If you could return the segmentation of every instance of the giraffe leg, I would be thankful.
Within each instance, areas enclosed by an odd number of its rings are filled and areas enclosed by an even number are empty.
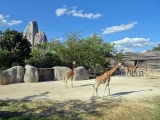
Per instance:
[[[95,92],[95,88],[94,87],[93,93],[91,99],[93,97]]]
[[[107,84],[106,83],[105,89],[103,94],[103,98],[101,99],[104,99],[104,95],[107,87],[109,85]]]
[[[96,89],[97,99],[98,97],[98,88],[99,84],[98,86],[96,82],[93,86],[94,88],[93,93],[91,99],[94,95]]]
[[[93,86],[94,90],[93,91],[93,93],[91,98],[91,100],[94,95],[96,89],[95,88],[96,82]]]
[[[96,88],[96,93],[97,97],[96,95],[97,99],[99,98],[98,93],[98,88]]]
[[[73,76],[71,76],[71,86],[73,89]]]
[[[108,89],[109,95],[110,97],[110,87],[109,86],[110,78],[109,76],[108,85]]]
[[[103,100],[104,99],[104,95],[107,87],[108,85],[108,89],[109,95],[110,97],[110,91],[109,84],[110,78],[109,76],[108,80],[107,84],[106,84],[103,96]]]
[[[69,87],[67,87],[67,82],[69,78],[67,77],[66,76],[65,83],[65,89]]]
[[[110,91],[109,82],[108,84],[108,89],[109,95],[110,97]]]

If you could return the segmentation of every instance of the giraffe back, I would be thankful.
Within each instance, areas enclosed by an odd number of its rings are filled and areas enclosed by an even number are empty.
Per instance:
[[[103,84],[107,83],[105,82],[111,77],[107,74],[103,74],[101,75],[96,77],[96,82]]]

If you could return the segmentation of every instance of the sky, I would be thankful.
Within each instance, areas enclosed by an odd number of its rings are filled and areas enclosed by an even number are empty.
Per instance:
[[[63,43],[66,39],[66,33],[76,30],[81,30],[82,32],[80,34],[83,39],[89,37],[95,33],[102,37],[105,42],[110,43],[114,43],[115,47],[118,51],[122,50],[125,52],[143,52],[147,50],[152,50],[154,46],[155,48],[160,42],[160,0],[0,0],[0,30],[4,31],[8,28],[11,30],[16,30],[23,33],[28,24],[32,21],[37,21],[38,26],[38,30],[42,30],[47,36],[48,42],[53,38],[59,38]]]

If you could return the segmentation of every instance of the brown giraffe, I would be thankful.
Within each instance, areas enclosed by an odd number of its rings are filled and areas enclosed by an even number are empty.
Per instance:
[[[136,71],[139,63],[138,61],[136,64],[132,69],[132,74],[134,77],[136,73],[136,76],[138,76]]]
[[[128,70],[129,70],[129,71],[130,76],[134,75],[132,73],[132,68],[133,68],[131,64]]]
[[[146,80],[147,72],[147,68],[146,65],[143,69],[144,80],[145,78]]]
[[[125,70],[125,74],[128,78],[129,68],[128,66],[121,65],[121,67]]]
[[[68,72],[66,73],[65,78],[65,89],[69,87],[67,87],[67,82],[70,77],[71,81],[71,86],[73,89],[73,80],[74,72],[73,72],[76,65],[76,60],[75,62],[74,60],[72,69]]]
[[[129,75],[129,68],[130,67],[126,66],[125,67],[123,66],[124,67],[126,76],[129,77],[128,73]]]
[[[103,74],[99,76],[97,76],[95,80],[95,84],[93,85],[94,89],[93,94],[91,98],[94,96],[95,91],[96,89],[97,97],[98,99],[98,88],[100,84],[105,84],[106,82],[105,90],[104,91],[103,98],[104,100],[104,96],[106,89],[107,85],[108,87],[108,91],[110,96],[110,88],[109,87],[110,77],[116,70],[120,65],[121,67],[121,63],[118,63],[118,64],[111,69],[112,70],[107,71]]]

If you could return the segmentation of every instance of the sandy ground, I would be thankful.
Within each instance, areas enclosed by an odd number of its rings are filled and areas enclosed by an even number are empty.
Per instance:
[[[46,82],[30,83],[22,83],[12,84],[0,86],[0,100],[18,99],[31,100],[52,100],[59,101],[78,100],[82,100],[86,101],[91,100],[91,98],[93,91],[93,85],[95,81],[93,78],[89,80],[74,81],[73,83],[74,87],[72,89],[70,80],[68,82],[68,87],[70,88],[66,89],[64,87],[64,82],[60,81],[50,81]],[[134,77],[116,76],[112,76],[111,78],[110,85],[111,97],[108,96],[108,89],[106,90],[105,95],[105,100],[116,99],[130,99],[135,100],[141,98],[149,98],[155,96],[160,95],[160,79],[158,78],[148,77],[146,80],[142,77]],[[105,84],[101,84],[98,89],[99,97],[102,98],[103,93],[105,86]],[[92,100],[99,100],[95,98],[97,97],[93,97]]]

